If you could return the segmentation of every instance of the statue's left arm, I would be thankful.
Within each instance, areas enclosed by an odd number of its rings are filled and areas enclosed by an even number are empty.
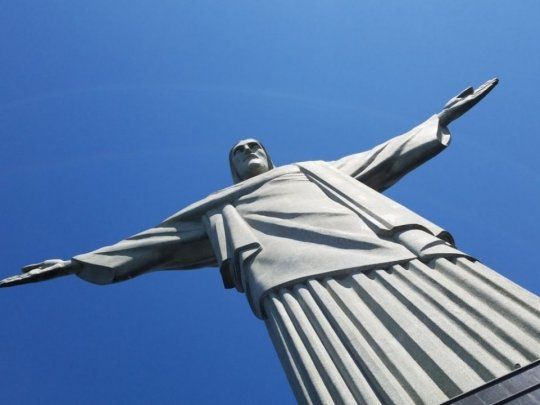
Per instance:
[[[450,139],[449,124],[470,109],[489,93],[498,83],[498,79],[491,79],[475,90],[471,87],[467,88],[447,103],[442,111],[405,134],[396,137],[368,151],[348,156],[333,162],[336,167],[378,191],[382,191],[391,186],[406,174],[439,153],[448,146]]]

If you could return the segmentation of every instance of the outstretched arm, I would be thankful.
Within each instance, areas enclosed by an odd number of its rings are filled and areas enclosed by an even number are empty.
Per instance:
[[[42,281],[66,275],[74,274],[87,281],[97,284],[106,284],[126,280],[148,271],[160,269],[180,269],[193,268],[212,265],[216,262],[203,226],[200,222],[178,222],[176,223],[164,223],[112,245],[87,253],[75,256],[70,260],[47,260],[43,262],[23,267],[22,274],[10,277],[0,281],[0,287],[6,287],[34,282]]]
[[[475,90],[471,86],[447,102],[443,110],[409,132],[394,138],[368,151],[345,157],[333,163],[336,167],[369,186],[379,191],[383,191],[395,183],[402,177],[446,148],[450,141],[450,133],[447,127],[451,122],[458,118],[474,106],[490,92],[498,84],[498,79],[491,79]]]

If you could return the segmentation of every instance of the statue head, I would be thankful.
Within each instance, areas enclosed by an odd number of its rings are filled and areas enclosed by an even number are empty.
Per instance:
[[[234,183],[237,183],[268,171],[274,168],[274,166],[264,146],[258,141],[254,139],[247,139],[237,142],[231,149],[229,155],[230,168]]]

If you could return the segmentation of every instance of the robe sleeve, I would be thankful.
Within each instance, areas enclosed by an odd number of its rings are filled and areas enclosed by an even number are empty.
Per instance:
[[[167,269],[188,269],[215,265],[216,260],[202,222],[173,222],[169,221],[123,240],[113,245],[104,247],[91,252],[75,256],[71,259],[78,263],[82,268],[78,275],[82,279],[97,284],[107,284],[132,278],[140,274],[154,270]]]
[[[331,163],[339,169],[374,189],[378,191],[382,191],[390,187],[402,177],[446,148],[450,141],[450,134],[447,128],[439,125],[438,115],[434,115],[428,120],[404,134],[396,137],[367,151],[345,157]]]

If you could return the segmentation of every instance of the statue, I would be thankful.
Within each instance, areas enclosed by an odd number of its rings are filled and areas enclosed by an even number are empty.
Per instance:
[[[485,97],[499,82],[493,78],[475,90],[471,86],[449,101],[443,110],[412,130],[366,152],[351,155],[332,162],[302,162],[275,168],[265,146],[253,139],[241,140],[230,150],[229,159],[234,185],[216,192],[174,214],[156,226],[110,246],[75,256],[70,260],[49,260],[24,267],[21,274],[0,281],[1,288],[73,274],[95,284],[116,283],[153,270],[182,269],[218,266],[225,286],[245,293],[255,315],[264,320],[298,401],[309,403],[395,403],[440,402],[470,390],[540,357],[540,313],[537,298],[476,261],[473,257],[456,248],[451,234],[381,194],[407,173],[445,149],[451,139],[447,126]]]

